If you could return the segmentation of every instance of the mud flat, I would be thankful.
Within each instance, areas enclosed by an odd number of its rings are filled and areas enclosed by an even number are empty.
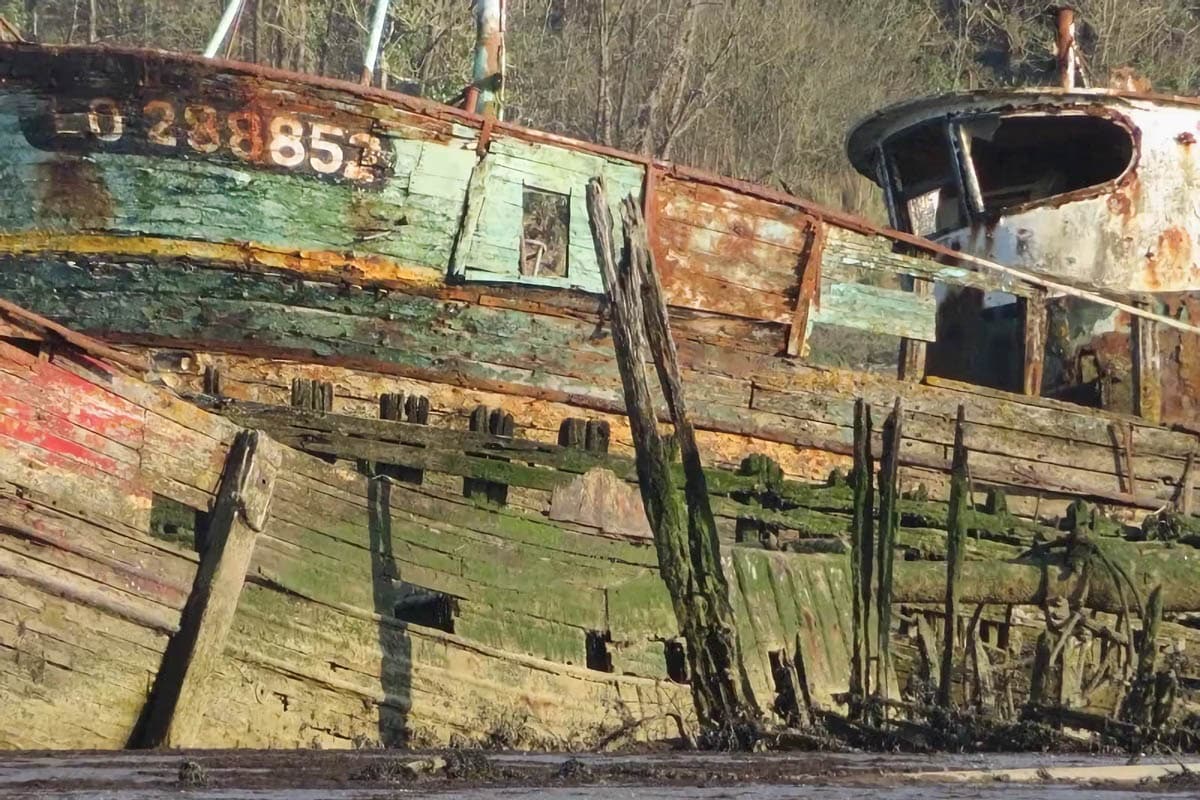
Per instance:
[[[900,800],[920,798],[1076,798],[1102,790],[1102,797],[1195,796],[1200,776],[1180,776],[1178,761],[1150,757],[1130,766],[1125,757],[1009,754],[920,756],[810,753],[750,755],[655,753],[583,756],[479,753],[474,751],[403,752],[387,751],[191,751],[124,753],[23,753],[0,759],[0,799],[55,796],[125,800],[166,796],[229,799],[320,798],[337,799],[435,795],[470,798],[732,798],[852,798],[867,790],[873,797]]]

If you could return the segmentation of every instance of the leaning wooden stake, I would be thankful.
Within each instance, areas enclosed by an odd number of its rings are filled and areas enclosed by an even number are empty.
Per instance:
[[[194,747],[205,711],[212,700],[205,683],[218,662],[237,607],[258,534],[267,526],[275,481],[283,453],[282,447],[257,431],[241,431],[230,450],[209,525],[208,543],[201,557],[191,593],[182,614],[179,631],[172,637],[155,683],[145,729],[139,743],[147,746]]]
[[[872,428],[870,406],[861,399],[856,400],[854,414],[854,469],[852,477],[853,513],[851,532],[851,568],[853,633],[850,684],[850,716],[859,720],[864,708],[863,704],[870,691],[870,676],[869,672],[871,641],[869,632],[873,603],[872,581],[874,512],[873,461],[871,450]]]
[[[897,397],[892,413],[884,425],[882,458],[879,482],[879,504],[876,558],[876,620],[877,648],[875,690],[883,702],[880,707],[886,717],[888,678],[890,667],[890,630],[893,576],[892,569],[896,535],[899,527],[898,488],[898,472],[901,437],[901,400]]]
[[[756,726],[759,717],[740,656],[738,637],[720,558],[719,543],[693,430],[688,419],[674,344],[670,335],[665,303],[651,262],[644,220],[633,197],[622,201],[623,247],[618,248],[602,179],[590,182],[587,197],[593,238],[611,312],[614,343],[635,450],[641,495],[653,534],[661,573],[687,644],[693,694],[699,720],[706,729],[743,731]],[[654,362],[679,442],[685,475],[685,498],[672,488],[669,456],[659,429],[644,365]]]
[[[954,658],[957,647],[957,624],[960,603],[959,599],[966,533],[966,520],[969,509],[970,488],[968,475],[967,452],[964,441],[965,408],[959,405],[956,424],[948,515],[947,560],[944,621],[944,637],[938,696],[938,704],[950,708]]]

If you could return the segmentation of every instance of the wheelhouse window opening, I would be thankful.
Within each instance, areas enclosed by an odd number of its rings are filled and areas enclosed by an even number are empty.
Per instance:
[[[958,123],[968,158],[964,165],[967,184],[973,179],[979,188],[984,216],[993,219],[1006,211],[1103,184],[1120,177],[1129,167],[1134,157],[1134,142],[1130,131],[1112,119],[1084,114],[1038,114],[1009,116],[987,115]]]
[[[526,186],[523,190],[522,227],[520,250],[519,275],[527,277],[542,277],[565,278],[568,274],[568,253],[570,218],[570,196]]]
[[[884,160],[880,163],[885,166],[897,216],[902,216],[910,232],[922,236],[930,236],[963,227],[968,223],[962,199],[961,181],[951,146],[946,121],[939,119],[910,128],[889,139],[884,148]]]

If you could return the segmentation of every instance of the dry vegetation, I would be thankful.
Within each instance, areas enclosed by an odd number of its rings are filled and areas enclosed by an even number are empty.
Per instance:
[[[956,89],[1045,82],[1053,78],[1052,6],[1029,0],[509,0],[507,115],[519,122],[668,158],[797,192],[834,206],[878,216],[874,194],[848,167],[841,149],[845,132],[855,119],[884,104],[910,96]],[[1130,64],[1163,91],[1189,94],[1200,89],[1199,5],[1192,0],[1078,0],[1082,44],[1093,74],[1103,83],[1112,68]],[[0,0],[0,11],[44,42],[99,40],[186,50],[201,50],[220,13],[217,0]],[[230,53],[234,57],[345,78],[358,74],[370,0],[249,0]],[[473,30],[468,0],[394,0],[386,42],[385,66],[391,85],[406,84],[428,96],[448,101],[460,92],[468,77]]]

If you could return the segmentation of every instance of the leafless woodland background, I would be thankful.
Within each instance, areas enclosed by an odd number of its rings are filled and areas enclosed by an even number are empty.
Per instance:
[[[1053,5],[1027,0],[508,0],[506,116],[521,123],[654,155],[789,190],[836,207],[879,217],[875,194],[848,166],[841,147],[852,121],[885,104],[908,97],[957,89],[1053,82]],[[1194,0],[1077,0],[1082,47],[1094,77],[1103,84],[1114,67],[1131,66],[1161,92],[1200,92],[1200,4]],[[0,0],[0,12],[43,42],[112,42],[194,51],[202,49],[221,14],[222,0]],[[371,0],[248,0],[229,54],[234,58],[348,78],[358,74]],[[424,95],[441,100],[454,98],[468,81],[474,30],[469,0],[392,0],[383,65],[391,85],[415,84]]]

